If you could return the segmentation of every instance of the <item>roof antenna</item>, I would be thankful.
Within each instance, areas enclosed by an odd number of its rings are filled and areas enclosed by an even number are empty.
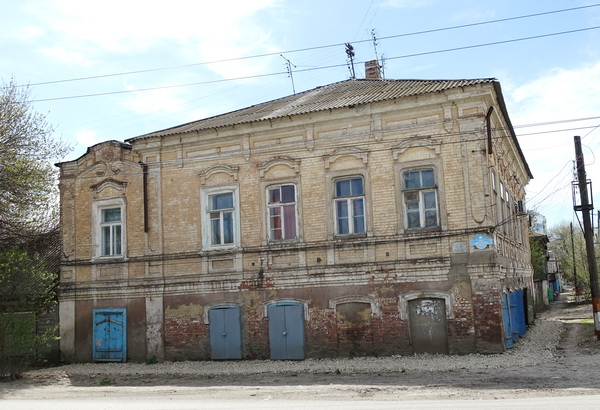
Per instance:
[[[355,79],[355,74],[354,63],[353,59],[355,55],[354,49],[352,45],[350,43],[346,43],[345,45],[345,49],[349,62],[348,68],[350,72],[351,76],[351,79]]]
[[[296,94],[294,82],[293,77],[292,68],[290,67],[298,68],[293,64],[292,64],[290,60],[286,58],[281,54],[280,55],[285,61],[286,59],[286,68],[287,66],[288,75],[291,79],[292,86],[294,95]]]
[[[371,29],[371,33],[376,61],[380,62],[379,61],[379,56],[378,58],[377,47],[378,43],[377,42],[376,33],[375,29]],[[383,54],[382,54],[380,66],[382,77],[384,80],[385,78],[384,65],[384,58]]]

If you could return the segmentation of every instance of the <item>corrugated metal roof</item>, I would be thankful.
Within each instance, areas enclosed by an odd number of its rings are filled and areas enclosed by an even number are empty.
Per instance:
[[[159,131],[146,134],[126,140],[130,142],[139,139],[171,135],[267,120],[289,116],[340,108],[362,104],[436,92],[484,83],[494,83],[496,79],[440,80],[385,80],[353,79],[331,84],[279,99],[252,106],[228,113],[196,121]]]

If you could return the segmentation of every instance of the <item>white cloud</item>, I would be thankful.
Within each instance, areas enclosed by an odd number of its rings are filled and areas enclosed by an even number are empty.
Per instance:
[[[551,69],[542,76],[528,83],[513,89],[506,93],[508,107],[513,125],[538,124],[545,124],[531,127],[517,127],[515,131],[535,179],[531,181],[528,189],[529,197],[535,196],[535,202],[541,206],[540,212],[547,214],[550,226],[564,218],[569,218],[572,206],[570,183],[574,178],[572,171],[572,162],[575,158],[574,145],[574,136],[579,134],[582,138],[587,175],[596,184],[600,184],[600,161],[596,161],[594,154],[600,147],[600,130],[591,128],[575,129],[582,127],[593,127],[600,124],[600,119],[557,123],[557,121],[600,116],[600,62],[569,69]],[[557,130],[565,130],[558,132],[544,133]]]
[[[85,130],[75,133],[76,143],[84,147],[89,147],[94,145],[103,141],[104,139],[99,136],[95,131],[91,130]]]
[[[275,7],[279,0],[232,0],[224,2],[173,0],[168,2],[148,0],[105,0],[101,2],[89,2],[78,0],[56,0],[50,5],[44,3],[34,11],[39,19],[44,19],[52,29],[65,53],[78,54],[120,53],[137,54],[149,51],[159,53],[163,44],[170,44],[168,53],[178,53],[187,57],[189,62],[211,61],[238,56],[263,53],[273,50],[268,28],[269,24],[257,19]],[[225,76],[253,75],[264,66],[255,67],[256,61],[246,60],[207,67]]]
[[[175,89],[159,89],[155,90],[140,92],[135,92],[124,101],[125,107],[139,114],[172,113],[176,113],[180,112],[184,109],[182,100],[177,97]],[[134,89],[134,87],[128,87],[128,89]]]
[[[420,8],[429,6],[437,2],[439,0],[386,0],[382,5],[382,7],[397,8]]]
[[[70,51],[60,46],[56,46],[42,50],[42,53],[53,58],[55,60],[67,65],[76,65],[84,67],[88,67],[92,65],[92,62],[86,58],[86,57],[83,53]]]

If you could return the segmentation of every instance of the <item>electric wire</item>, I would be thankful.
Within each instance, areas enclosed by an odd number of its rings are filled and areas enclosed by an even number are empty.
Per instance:
[[[177,88],[227,82],[287,75],[287,71],[276,72],[252,75],[203,81],[181,84],[135,89],[104,92],[78,95],[37,99],[29,100],[30,103],[39,102],[58,101],[72,99],[94,97],[157,90],[173,88]],[[458,51],[517,42],[569,34],[592,30],[600,29],[600,26],[594,26],[585,28],[539,35],[472,45],[451,48],[410,54],[392,57],[386,57],[386,61],[443,53]],[[346,63],[312,68],[298,69],[294,72],[310,72],[345,67]],[[356,61],[356,64],[363,64],[367,61]]]
[[[180,65],[146,69],[116,73],[50,81],[34,83],[20,86],[22,87],[44,85],[69,82],[96,79],[110,77],[127,75],[158,71],[177,69],[204,65],[221,63],[251,59],[273,56],[283,53],[287,54],[317,50],[326,48],[343,47],[346,43],[337,43],[332,44],[266,53],[249,56],[230,58],[218,60]],[[510,21],[573,11],[600,6],[600,3],[588,5],[519,16],[515,16],[506,18],[466,24],[426,30],[381,37],[377,40],[386,40],[452,30]],[[355,43],[361,43],[372,42],[371,38],[366,40],[353,41]]]

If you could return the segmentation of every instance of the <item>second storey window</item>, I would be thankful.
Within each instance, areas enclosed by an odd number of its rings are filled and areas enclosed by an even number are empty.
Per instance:
[[[403,173],[405,216],[405,221],[407,229],[414,229],[431,228],[439,226],[437,187],[435,181],[435,174],[433,169],[424,169],[407,171]]]
[[[122,255],[122,218],[121,214],[122,210],[119,206],[114,208],[107,208],[101,209],[100,233],[101,239],[100,238],[101,256],[118,256]]]
[[[225,245],[234,243],[234,228],[233,223],[234,209],[233,192],[226,192],[222,193],[217,193],[208,196],[209,201],[208,208],[210,224],[211,245]]]
[[[284,184],[268,187],[267,192],[268,223],[269,225],[269,240],[273,241],[282,240],[292,240],[297,238],[297,222],[296,190],[296,186],[292,184]]]
[[[362,177],[353,177],[351,178],[339,179],[334,181],[335,186],[334,191],[335,221],[336,235],[358,234],[365,232],[364,190]]]

